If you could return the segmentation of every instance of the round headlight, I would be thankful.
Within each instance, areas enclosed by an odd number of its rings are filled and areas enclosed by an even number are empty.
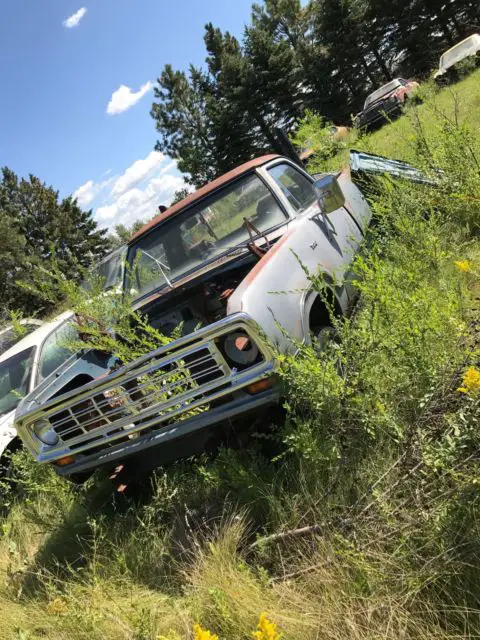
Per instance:
[[[241,365],[248,365],[253,363],[257,359],[259,352],[258,348],[246,333],[238,331],[227,335],[224,344],[225,354],[235,363]]]
[[[35,434],[43,444],[53,446],[58,443],[59,439],[57,433],[53,429],[50,424],[47,420],[40,420],[34,424],[33,430]]]

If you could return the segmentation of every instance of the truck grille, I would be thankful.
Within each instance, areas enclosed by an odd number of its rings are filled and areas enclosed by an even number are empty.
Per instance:
[[[225,362],[220,362],[220,352],[215,353],[210,345],[201,347],[191,353],[163,364],[161,360],[152,359],[148,366],[117,384],[49,416],[48,420],[63,443],[75,446],[74,442],[80,440],[78,444],[83,445],[106,435],[125,432],[128,428],[141,426],[142,415],[146,410],[150,416],[152,408],[158,408],[158,416],[164,423],[172,414],[187,413],[192,404],[198,410],[198,402],[208,402],[208,383],[216,382],[228,375],[229,370]]]
[[[99,451],[115,447],[122,450],[134,450],[137,444],[136,439],[154,431],[173,429],[175,424],[184,421],[193,424],[197,416],[203,425],[207,417],[203,415],[210,410],[215,411],[221,403],[229,403],[235,396],[235,392],[256,381],[271,375],[276,369],[275,352],[258,330],[258,326],[247,314],[237,313],[161,347],[118,370],[52,397],[18,419],[16,426],[21,438],[39,462],[52,462],[71,453],[82,454],[82,460],[99,455]],[[233,333],[236,337],[240,333],[246,335],[258,348],[258,355],[253,362],[234,365],[224,348],[227,335]],[[35,434],[33,426],[40,423],[46,428],[46,422],[59,438],[55,445],[44,445]]]
[[[260,333],[255,322],[245,314],[237,313],[160,348],[113,372],[55,396],[23,415],[16,423],[17,429],[26,445],[40,462],[52,462],[70,453],[82,454],[82,460],[115,446],[126,449],[135,448],[135,439],[154,431],[173,428],[175,424],[195,418],[232,400],[232,394],[252,383],[272,374],[276,367],[275,353]],[[245,334],[258,348],[258,355],[252,363],[234,364],[224,350],[225,339],[230,332],[238,336],[239,332]],[[55,445],[43,445],[34,433],[34,424],[47,423],[60,439]]]

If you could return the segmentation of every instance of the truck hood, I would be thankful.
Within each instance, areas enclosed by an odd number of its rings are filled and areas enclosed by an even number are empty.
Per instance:
[[[202,278],[214,273],[218,269],[224,265],[234,262],[241,255],[249,252],[245,245],[240,244],[236,247],[232,246],[230,252],[223,254],[199,267],[193,271],[175,280],[172,288],[165,284],[138,299],[133,301],[132,308],[135,311],[145,311],[151,303],[168,296],[174,292],[188,287]],[[284,224],[256,238],[253,244],[262,245],[266,237],[269,242],[274,242],[284,235],[288,229],[290,220],[286,220]]]

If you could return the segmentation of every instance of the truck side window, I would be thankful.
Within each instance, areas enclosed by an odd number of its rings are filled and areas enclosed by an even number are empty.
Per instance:
[[[301,212],[308,208],[318,199],[312,183],[301,173],[292,166],[288,164],[278,164],[268,171],[280,188],[296,212]]]

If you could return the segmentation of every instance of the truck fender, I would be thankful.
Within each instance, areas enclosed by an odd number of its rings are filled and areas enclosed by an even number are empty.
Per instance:
[[[229,300],[227,309],[229,314],[239,311],[247,312],[261,327],[277,348],[284,352],[291,351],[294,346],[290,338],[304,342],[309,338],[309,328],[305,333],[305,305],[309,297],[307,292],[313,287],[299,261],[305,256],[298,256],[295,240],[298,236],[292,231],[288,232],[277,243],[257,264],[242,282]],[[334,275],[326,263],[318,264],[312,253],[309,264],[304,265],[313,273],[316,268],[320,268],[333,283]]]
[[[16,439],[18,439],[16,432],[7,435],[3,433],[0,437],[0,457],[2,457],[6,451],[10,449],[10,445],[15,442]]]

